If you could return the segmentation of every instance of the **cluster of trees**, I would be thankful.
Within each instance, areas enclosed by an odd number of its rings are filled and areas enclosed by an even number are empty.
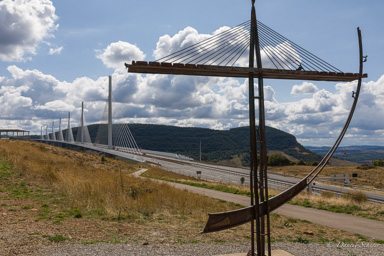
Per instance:
[[[296,163],[296,162],[291,161],[286,157],[280,153],[274,153],[268,156],[268,165],[271,166],[278,166],[295,165],[304,165],[317,166],[319,162],[315,161],[304,162],[302,159]]]
[[[271,166],[282,166],[291,165],[291,161],[286,157],[283,155],[279,153],[274,153],[268,156],[268,165]]]
[[[378,160],[373,160],[372,163],[373,166],[384,166],[384,162],[383,159],[379,158]]]

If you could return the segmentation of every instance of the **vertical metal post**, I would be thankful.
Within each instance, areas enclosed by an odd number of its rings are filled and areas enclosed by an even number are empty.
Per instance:
[[[113,148],[112,141],[113,140],[112,133],[113,126],[112,125],[112,76],[109,76],[109,88],[108,105],[108,149],[112,149]]]
[[[266,140],[265,117],[264,96],[263,75],[262,73],[258,75],[258,95],[259,117],[259,122],[258,133],[260,149],[259,178],[260,177],[259,183],[259,187],[260,195],[261,202],[265,202],[267,209],[266,219],[267,228],[267,232],[265,232],[265,224],[264,215],[261,219],[261,232],[262,233],[261,242],[262,252],[264,256],[265,248],[265,238],[267,235],[268,243],[268,255],[271,255],[270,232],[270,219],[268,205],[268,192],[267,169],[268,162],[267,157],[267,144]],[[256,22],[255,29],[255,47],[257,62],[257,68],[262,70],[262,65],[258,32],[256,13],[255,14],[255,18]]]
[[[81,118],[81,122],[80,139],[81,143],[84,144],[84,102],[82,102]]]
[[[260,229],[259,206],[258,181],[257,172],[257,155],[256,132],[255,110],[254,95],[254,75],[251,71],[249,74],[249,107],[250,129],[250,150],[251,158],[250,177],[251,199],[251,205],[255,205],[255,210],[254,214],[256,225],[256,246],[258,256],[263,255],[261,249],[261,236]],[[255,0],[252,0],[251,20],[250,43],[249,68],[254,68],[255,43],[256,23]],[[251,250],[252,256],[255,254],[255,245],[254,228],[255,224],[253,220],[251,223],[251,241],[252,239]]]

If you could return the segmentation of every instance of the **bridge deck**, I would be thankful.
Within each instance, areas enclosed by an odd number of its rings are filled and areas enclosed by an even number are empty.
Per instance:
[[[359,73],[345,73],[327,72],[291,70],[269,69],[265,69],[238,67],[215,66],[211,65],[200,65],[176,63],[135,61],[131,64],[124,64],[128,68],[128,72],[137,73],[167,74],[178,75],[214,76],[219,77],[236,77],[249,78],[249,73],[253,73],[255,77],[262,73],[264,78],[271,79],[309,80],[320,81],[331,81],[350,82],[359,78]],[[363,78],[367,78],[367,74],[363,74]]]

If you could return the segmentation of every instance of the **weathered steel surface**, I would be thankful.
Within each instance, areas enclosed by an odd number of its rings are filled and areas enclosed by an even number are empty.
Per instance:
[[[254,206],[250,206],[248,207],[228,212],[215,213],[211,213],[210,212],[208,221],[202,233],[216,232],[217,231],[223,230],[240,225],[241,225],[250,221],[254,219]]]
[[[262,73],[264,78],[269,79],[307,80],[322,81],[351,82],[360,78],[360,74],[356,73],[346,73],[324,72],[313,71],[291,70],[270,69],[264,68],[260,69],[256,68],[240,67],[212,66],[214,65],[200,65],[176,63],[157,62],[133,61],[132,64],[124,64],[128,68],[128,72],[135,73],[169,74],[174,75],[187,75],[206,76],[229,77],[238,77],[249,78],[249,73],[253,73],[255,77]],[[368,74],[362,74],[361,78],[366,78]]]
[[[251,221],[254,217],[253,213],[255,209],[255,206],[252,206],[228,212],[209,214],[209,218],[205,228],[204,227],[203,233],[207,233],[212,232],[223,230],[237,226]],[[269,212],[271,212],[284,204],[306,188],[307,184],[307,179],[304,179],[299,182],[290,188],[276,196],[271,198],[267,201],[261,202],[259,206],[259,216],[264,216],[268,213],[266,205],[268,204]]]

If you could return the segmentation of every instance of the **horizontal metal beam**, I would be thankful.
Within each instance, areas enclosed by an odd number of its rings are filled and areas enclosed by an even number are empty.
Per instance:
[[[217,77],[237,77],[248,78],[249,74],[252,73],[256,76],[262,74],[264,78],[271,79],[305,80],[324,81],[349,82],[358,79],[360,75],[357,73],[347,73],[325,72],[312,71],[292,70],[269,69],[263,68],[264,69],[240,67],[233,67],[206,65],[200,65],[176,63],[157,62],[133,61],[132,64],[124,64],[128,68],[128,72],[133,73],[167,74],[176,75],[214,76]],[[368,74],[363,74],[361,78],[366,78]]]

